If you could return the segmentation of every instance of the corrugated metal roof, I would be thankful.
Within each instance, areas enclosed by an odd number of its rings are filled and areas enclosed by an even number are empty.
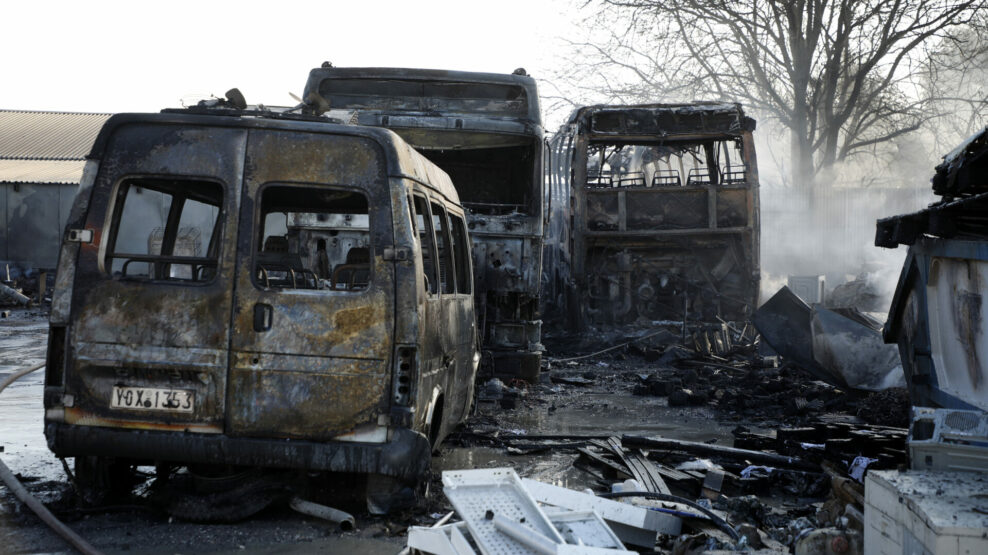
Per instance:
[[[101,127],[112,114],[92,113],[45,112],[30,111],[0,110],[0,159],[61,160],[82,160],[89,151]]]
[[[6,160],[0,159],[0,183],[26,183],[49,184],[76,184],[80,182],[85,162],[81,161],[24,160]]]

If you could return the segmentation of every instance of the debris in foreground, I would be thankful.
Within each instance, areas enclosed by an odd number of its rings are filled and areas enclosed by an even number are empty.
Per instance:
[[[678,534],[679,522],[675,517],[655,513],[656,518],[645,509],[531,481],[522,481],[512,468],[481,469],[443,472],[444,492],[463,521],[434,527],[413,527],[409,529],[408,548],[435,555],[462,555],[479,553],[527,553],[588,555],[629,554],[618,535],[609,524],[615,522],[651,537],[650,547],[654,544],[656,531]],[[548,502],[539,506],[529,489],[532,485],[553,488],[539,491],[539,499]],[[576,505],[582,506],[579,510],[571,510]]]
[[[436,555],[460,555],[480,553],[560,553],[589,554],[628,553],[627,549],[681,553],[709,550],[769,549],[776,552],[794,548],[797,553],[815,553],[814,544],[846,545],[845,553],[861,553],[864,503],[863,487],[827,461],[814,472],[762,466],[720,464],[702,460],[674,468],[656,464],[678,492],[684,490],[687,482],[698,479],[704,483],[701,499],[691,502],[692,492],[684,492],[682,496],[648,491],[633,478],[610,485],[614,493],[581,492],[530,479],[520,479],[511,467],[443,472],[444,491],[461,521],[448,523],[449,514],[432,527],[410,527],[407,542],[409,549]],[[781,512],[742,492],[767,479],[792,487],[791,493],[801,496],[803,507]],[[710,476],[719,477],[724,493],[712,490]],[[739,455],[744,450],[725,448],[728,455]],[[808,464],[794,458],[792,464]],[[695,471],[705,467],[707,475]],[[805,489],[798,490],[801,478]],[[632,473],[628,464],[624,475]]]

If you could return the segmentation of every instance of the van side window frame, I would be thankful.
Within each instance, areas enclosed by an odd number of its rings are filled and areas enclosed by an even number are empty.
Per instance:
[[[133,281],[174,285],[205,286],[214,282],[218,274],[222,251],[222,235],[225,221],[228,216],[225,205],[229,194],[227,185],[218,179],[193,176],[170,176],[134,174],[121,177],[113,187],[111,206],[107,211],[104,227],[107,231],[106,240],[102,242],[97,260],[100,272],[110,277]],[[167,215],[163,218],[162,237],[157,254],[126,253],[120,250],[117,244],[129,199],[133,195],[141,195],[145,190],[169,197]],[[216,216],[211,223],[209,240],[203,255],[199,256],[174,255],[177,240],[181,232],[181,223],[188,207],[188,200],[216,209]],[[215,205],[201,200],[188,192],[177,191],[167,192],[151,186],[155,181],[172,183],[205,184],[218,187],[220,201]],[[154,268],[154,274],[167,277],[157,277],[134,275],[128,276],[125,271],[118,274],[113,271],[114,259],[129,258],[122,270],[131,262],[145,263]],[[187,278],[172,276],[173,266],[189,266],[191,277]],[[205,279],[198,279],[194,277],[201,271]],[[162,252],[173,253],[166,256]]]
[[[426,294],[430,296],[439,296],[438,270],[436,241],[432,221],[432,215],[429,208],[430,198],[423,192],[416,189],[413,195],[413,221],[418,233],[417,239],[422,255],[422,262],[426,284]],[[417,218],[420,214],[423,217],[424,229],[418,229]],[[423,245],[422,241],[423,234],[429,238],[429,245]],[[431,272],[425,267],[427,262],[431,265]],[[420,213],[420,201],[424,212]],[[427,251],[429,255],[427,259],[425,255]]]
[[[456,270],[451,240],[447,211],[441,202],[433,199],[430,205],[434,222],[438,221],[443,229],[437,230],[434,224],[433,229],[436,238],[437,252],[436,260],[438,264],[440,287],[440,293],[444,295],[451,295],[456,294]],[[440,235],[440,231],[445,249],[439,250],[439,241]],[[444,280],[443,278],[442,267],[449,263]]]
[[[447,211],[450,235],[454,240],[451,246],[453,253],[457,294],[472,295],[473,291],[473,282],[471,253],[465,227],[464,218],[457,214]]]

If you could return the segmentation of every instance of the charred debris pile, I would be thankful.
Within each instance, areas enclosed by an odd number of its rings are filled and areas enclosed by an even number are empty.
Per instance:
[[[9,314],[8,308],[40,304],[50,300],[51,287],[54,277],[53,273],[33,271],[29,273],[20,271],[16,268],[12,270],[9,264],[5,264],[0,270],[0,310],[0,316],[6,318]]]
[[[669,406],[706,406],[716,409],[726,418],[738,418],[761,422],[800,423],[821,415],[839,413],[859,416],[867,424],[904,427],[908,425],[908,400],[902,388],[890,388],[873,391],[850,387],[837,376],[821,372],[808,361],[777,354],[750,323],[726,323],[698,325],[691,331],[663,329],[657,332],[639,334],[645,339],[633,339],[580,356],[550,359],[545,380],[564,385],[588,385],[601,380],[620,380],[631,394],[642,396],[667,397]]]
[[[877,392],[860,391],[827,383],[797,363],[769,354],[752,325],[721,324],[698,327],[689,334],[664,330],[576,357],[550,359],[539,384],[489,382],[480,387],[479,399],[496,402],[501,410],[526,403],[539,404],[545,392],[561,392],[563,398],[601,390],[667,398],[667,406],[711,410],[720,422],[735,422],[732,445],[623,433],[597,436],[512,432],[475,417],[467,427],[449,438],[452,444],[489,446],[512,455],[536,457],[566,453],[594,491],[607,492],[624,488],[696,501],[724,516],[748,546],[779,549],[822,540],[860,546],[864,504],[863,477],[866,469],[896,469],[906,462],[908,399],[901,387]],[[682,533],[658,539],[657,549],[683,552],[740,546],[708,519],[684,517]],[[658,503],[657,507],[675,511],[676,503]]]

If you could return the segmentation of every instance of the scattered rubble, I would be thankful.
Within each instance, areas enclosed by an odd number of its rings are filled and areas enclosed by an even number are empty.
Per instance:
[[[864,490],[859,482],[875,469],[893,469],[905,463],[907,430],[881,418],[898,410],[901,390],[866,395],[821,381],[800,365],[768,350],[751,325],[725,323],[659,332],[641,332],[625,341],[609,337],[609,343],[585,346],[590,352],[549,360],[538,383],[491,379],[477,386],[477,410],[465,426],[452,433],[432,467],[457,468],[445,460],[451,452],[486,453],[483,459],[465,459],[480,467],[516,463],[521,475],[542,482],[566,484],[574,494],[588,487],[599,495],[633,495],[613,502],[640,506],[681,521],[681,531],[654,535],[647,546],[630,543],[615,529],[625,548],[665,552],[745,548],[784,551],[821,536],[846,538],[853,551],[857,537],[847,527],[863,518]],[[672,414],[701,414],[734,427],[725,439],[672,437],[637,419],[662,419],[650,411],[627,413],[612,400],[623,395],[634,405],[663,406]],[[429,527],[450,509],[436,485],[415,509],[381,520],[361,512],[352,513],[363,531],[379,529],[385,537],[403,536],[417,526]],[[591,414],[610,415],[607,432],[583,433],[577,422],[573,432],[559,433],[547,426],[572,404],[583,404]],[[513,421],[509,414],[536,411],[544,420]],[[739,534],[735,540],[703,511],[710,511]],[[439,532],[450,538],[466,525],[446,523]],[[868,461],[861,474],[851,475],[855,459]],[[289,496],[269,510],[290,506]],[[663,501],[655,496],[672,496],[685,502]],[[335,505],[331,496],[314,501]],[[854,415],[869,415],[870,423]]]
[[[873,393],[866,397],[860,404],[857,410],[856,415],[868,424],[905,428],[909,426],[910,418],[910,403],[908,391],[902,387],[896,387]]]
[[[617,349],[601,343],[584,346],[590,354],[550,359],[540,383],[525,388],[518,410],[545,405],[550,416],[561,401],[570,403],[622,388],[634,395],[664,400],[670,410],[706,410],[723,420],[736,422],[732,444],[634,433],[562,434],[510,429],[501,415],[483,410],[450,438],[459,446],[482,445],[511,455],[563,464],[567,461],[584,476],[579,480],[567,473],[569,483],[582,483],[600,495],[613,491],[632,496],[635,504],[646,503],[645,497],[674,496],[714,512],[739,534],[735,541],[692,506],[651,500],[652,509],[682,517],[682,533],[657,537],[653,549],[664,552],[689,552],[746,548],[814,553],[821,541],[846,545],[848,553],[861,553],[864,503],[863,481],[870,471],[897,468],[905,463],[907,431],[900,417],[906,400],[902,388],[863,393],[822,381],[800,364],[768,350],[752,326],[725,323],[694,328],[688,333],[637,333],[638,339],[607,338]]]

